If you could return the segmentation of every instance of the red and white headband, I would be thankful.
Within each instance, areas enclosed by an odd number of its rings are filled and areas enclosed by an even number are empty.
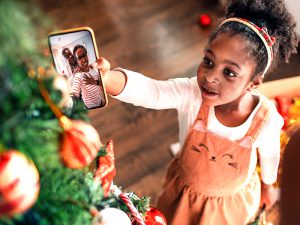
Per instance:
[[[237,22],[242,24],[248,27],[257,34],[264,44],[265,47],[267,51],[268,61],[267,59],[267,64],[264,71],[262,75],[263,75],[266,73],[270,66],[273,58],[273,51],[272,47],[275,42],[275,38],[267,33],[266,28],[264,27],[261,28],[250,21],[246,20],[248,19],[232,17],[225,20],[221,23],[219,27],[220,27],[226,23],[231,22]]]

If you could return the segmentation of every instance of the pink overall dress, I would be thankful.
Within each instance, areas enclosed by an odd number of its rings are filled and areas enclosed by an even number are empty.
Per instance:
[[[249,222],[255,215],[259,207],[260,201],[260,180],[256,171],[253,172],[252,176],[248,177],[250,160],[257,160],[257,150],[251,147],[268,117],[269,111],[267,106],[263,103],[257,112],[254,116],[253,121],[245,137],[238,141],[231,141],[224,137],[219,136],[206,130],[209,108],[208,106],[202,106],[193,125],[190,129],[183,147],[181,154],[173,160],[169,167],[164,186],[164,190],[158,200],[158,207],[166,217],[168,225],[243,225]]]

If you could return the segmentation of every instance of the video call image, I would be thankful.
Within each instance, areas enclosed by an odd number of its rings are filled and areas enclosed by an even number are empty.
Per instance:
[[[71,87],[71,96],[73,100],[79,100],[84,102],[85,108],[90,109],[102,107],[106,104],[106,99],[98,69],[92,68],[91,65],[96,59],[96,54],[95,52],[91,33],[86,30],[81,30],[68,33],[50,35],[49,42],[55,66],[59,75],[66,77]]]

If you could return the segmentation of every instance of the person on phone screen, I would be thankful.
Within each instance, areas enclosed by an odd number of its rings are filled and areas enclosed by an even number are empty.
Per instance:
[[[73,77],[74,73],[79,72],[79,68],[76,60],[73,54],[69,48],[65,48],[62,50],[62,54],[65,59],[66,59],[67,63],[66,63],[64,68],[62,72],[64,75],[68,77],[68,78]]]
[[[73,50],[73,54],[78,64],[80,71],[75,73],[72,88],[72,96],[77,98],[81,97],[84,103],[87,108],[95,108],[101,106],[101,103],[104,102],[104,96],[102,96],[103,90],[102,86],[100,84],[100,78],[99,73],[97,69],[91,69],[89,65],[89,61],[87,52],[86,48],[82,45],[76,45]],[[93,78],[92,81],[94,82],[87,82],[85,78]]]

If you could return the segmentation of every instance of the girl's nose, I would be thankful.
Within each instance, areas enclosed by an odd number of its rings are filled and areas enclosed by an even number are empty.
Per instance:
[[[218,76],[217,71],[213,70],[215,71],[210,71],[210,72],[206,74],[205,78],[208,83],[218,83],[219,79]]]

